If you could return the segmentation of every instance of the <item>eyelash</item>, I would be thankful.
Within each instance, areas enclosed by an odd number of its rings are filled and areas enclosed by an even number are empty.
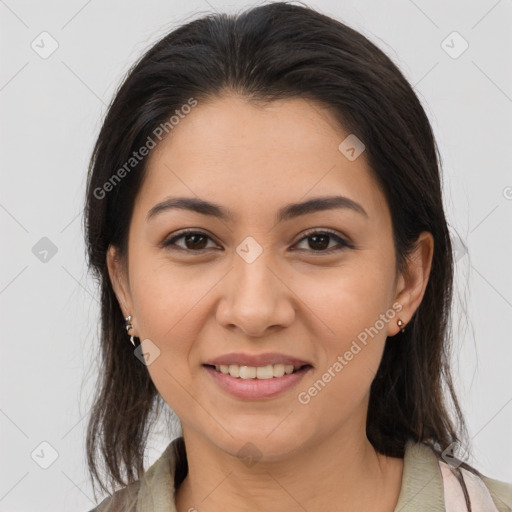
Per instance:
[[[312,229],[304,233],[304,235],[295,245],[314,235],[327,235],[336,240],[341,247],[333,248],[326,250],[319,250],[317,251],[304,249],[308,252],[323,254],[330,254],[347,248],[354,249],[355,247],[334,232],[328,229],[322,230]],[[177,246],[177,249],[174,247],[170,247],[178,240],[185,237],[186,235],[193,234],[201,235],[206,237],[212,239],[207,233],[193,229],[189,229],[181,232],[162,243],[162,247],[167,248],[171,250],[180,250],[191,253],[196,253],[201,254],[208,249],[202,249],[196,251]]]

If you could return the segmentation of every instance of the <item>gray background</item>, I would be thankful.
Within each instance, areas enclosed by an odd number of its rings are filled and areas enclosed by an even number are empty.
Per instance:
[[[124,74],[143,51],[173,27],[212,10],[234,11],[258,2],[190,1],[187,5],[173,0],[123,1],[76,0],[65,2],[0,0],[2,60],[0,74],[2,185],[0,189],[1,254],[0,277],[1,336],[2,342],[0,420],[0,511],[51,510],[89,510],[94,505],[85,467],[84,445],[86,421],[96,374],[98,305],[96,285],[86,276],[81,218],[87,162],[109,101]],[[512,203],[511,146],[512,138],[511,0],[459,1],[394,0],[383,2],[377,0],[333,2],[312,0],[307,4],[360,30],[392,58],[415,88],[432,122],[443,158],[445,205],[457,248],[457,281],[454,312],[456,337],[454,364],[457,385],[472,438],[474,458],[470,459],[485,475],[512,482],[512,338],[512,245],[511,234]],[[147,453],[147,465],[152,463],[169,442],[163,429],[156,429]],[[49,443],[59,456],[46,470],[39,465],[51,462],[52,449],[41,442]],[[54,39],[59,47],[45,59]],[[466,40],[470,47],[459,55]],[[39,36],[45,30],[52,36]]]

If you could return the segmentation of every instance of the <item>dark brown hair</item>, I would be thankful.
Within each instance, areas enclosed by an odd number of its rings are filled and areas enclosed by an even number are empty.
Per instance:
[[[191,21],[173,31],[148,50],[125,78],[108,110],[91,158],[86,194],[85,227],[89,265],[101,288],[101,366],[98,388],[87,431],[87,458],[92,481],[96,478],[104,490],[108,490],[98,475],[97,450],[105,462],[110,486],[129,483],[141,477],[149,425],[163,404],[145,366],[135,359],[125,329],[123,316],[110,282],[106,264],[107,249],[112,243],[126,259],[127,237],[135,199],[144,178],[146,157],[106,190],[105,185],[131,157],[173,113],[192,98],[201,103],[226,92],[240,94],[252,102],[301,97],[327,106],[343,127],[363,141],[371,171],[384,194],[391,213],[398,271],[402,271],[421,231],[431,232],[435,241],[431,273],[423,300],[404,331],[387,340],[380,367],[371,387],[366,436],[378,452],[391,456],[403,456],[407,440],[426,443],[439,455],[452,443],[466,444],[467,433],[450,375],[450,339],[449,324],[452,297],[453,259],[448,226],[444,215],[440,177],[440,158],[429,121],[413,89],[393,62],[366,37],[340,22],[307,7],[281,2],[256,7],[237,15],[213,14]],[[183,444],[179,451],[186,464]],[[122,470],[126,472],[127,482],[123,481]]]

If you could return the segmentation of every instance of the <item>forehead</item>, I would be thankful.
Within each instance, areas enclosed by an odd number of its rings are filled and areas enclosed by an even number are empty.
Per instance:
[[[226,95],[199,103],[179,120],[148,157],[146,176],[139,194],[138,208],[147,211],[157,202],[174,195],[214,199],[221,204],[229,204],[229,209],[242,214],[256,213],[275,205],[276,209],[284,203],[296,202],[309,196],[342,194],[362,204],[366,210],[378,210],[386,207],[382,194],[367,164],[364,152],[352,162],[339,149],[340,144],[350,135],[337,121],[328,108],[316,102],[300,98],[275,101],[265,104],[253,104],[243,97]]]

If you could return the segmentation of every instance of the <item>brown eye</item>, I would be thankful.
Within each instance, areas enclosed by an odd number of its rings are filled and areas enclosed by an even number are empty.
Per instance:
[[[189,230],[171,238],[163,243],[162,246],[167,248],[174,249],[183,250],[193,252],[199,252],[206,249],[207,243],[211,238],[206,234],[202,232]],[[177,241],[183,239],[183,245],[176,244]]]
[[[341,250],[345,248],[352,248],[354,247],[335,233],[328,231],[310,231],[298,242],[299,244],[305,240],[309,240],[306,250],[310,250],[310,252],[314,252],[329,253]],[[329,247],[329,243],[333,240],[337,242],[337,246]]]

